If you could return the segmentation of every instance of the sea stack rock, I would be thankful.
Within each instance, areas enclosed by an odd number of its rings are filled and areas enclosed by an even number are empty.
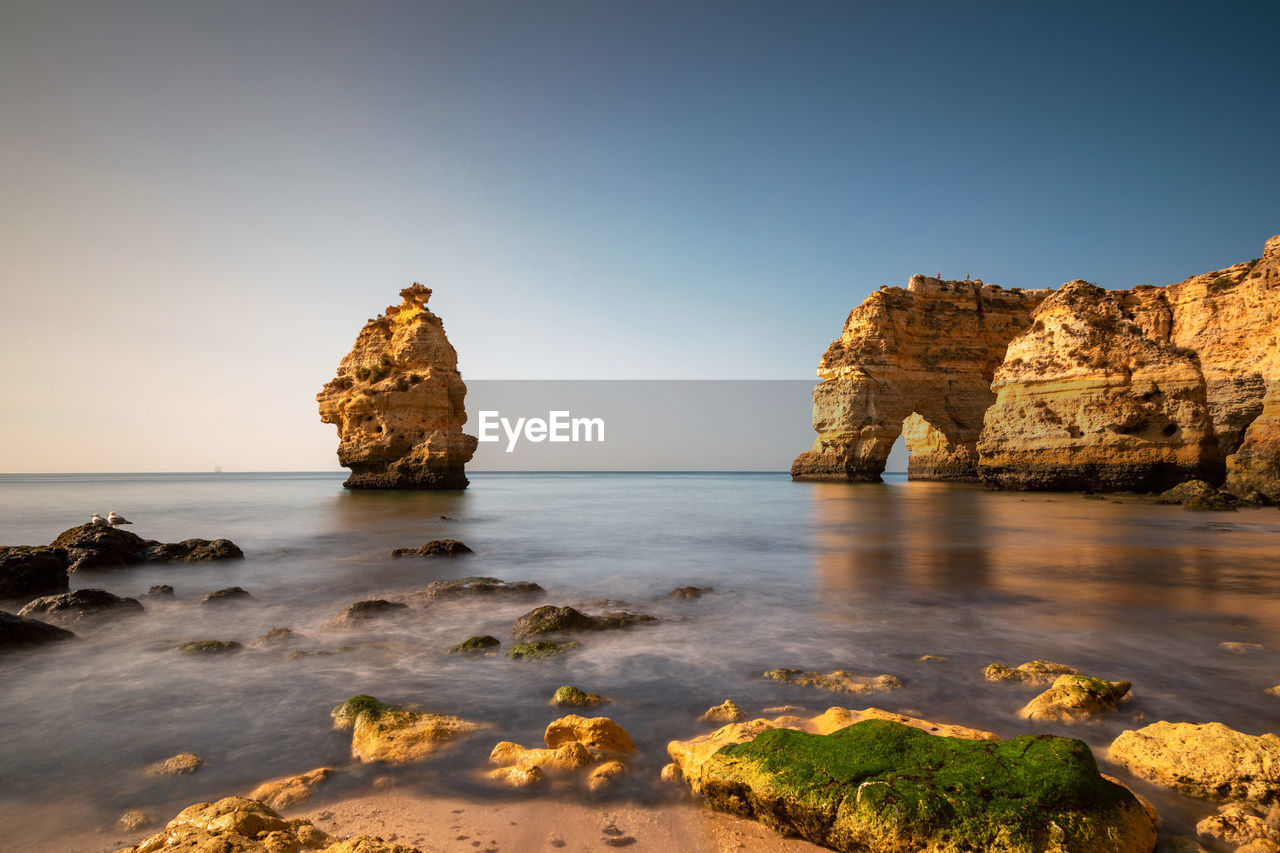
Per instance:
[[[796,458],[791,471],[793,479],[879,482],[891,448],[905,426],[913,479],[977,480],[977,444],[985,412],[996,399],[990,384],[1011,340],[1031,327],[1031,313],[1051,292],[1012,290],[972,281],[952,281],[918,275],[911,278],[907,288],[887,287],[875,292],[849,314],[841,336],[822,355],[817,375],[824,381],[814,390],[813,426],[819,435],[812,449]]]
[[[821,358],[813,415],[819,441],[793,463],[793,478],[877,482],[892,444],[901,433],[910,453],[910,479],[980,480],[994,489],[1157,491],[1197,478],[1239,493],[1280,494],[1280,236],[1267,240],[1262,257],[1163,287],[1140,285],[1130,290],[1107,290],[1077,279],[1054,291],[1021,291],[915,276],[907,289],[881,288],[850,314],[841,336]]]
[[[343,485],[347,488],[394,489],[461,489],[469,485],[463,470],[475,451],[477,439],[461,432],[467,418],[464,404],[466,387],[457,368],[457,355],[446,336],[441,319],[425,307],[432,290],[417,283],[401,291],[402,303],[388,307],[384,314],[368,322],[360,332],[353,348],[341,361],[336,375],[317,396],[322,422],[336,424],[340,441],[338,455],[340,464],[353,472]]]

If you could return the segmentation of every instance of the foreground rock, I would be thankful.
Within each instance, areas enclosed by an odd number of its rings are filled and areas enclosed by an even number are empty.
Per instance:
[[[352,730],[352,756],[360,761],[404,764],[428,758],[462,738],[482,729],[483,725],[449,715],[424,713],[388,706],[369,696],[359,695],[346,701],[332,712],[335,728]]]
[[[468,577],[457,579],[436,581],[409,595],[410,600],[421,607],[439,599],[453,599],[522,598],[529,597],[536,598],[545,595],[545,590],[538,584],[527,581],[508,582],[498,578],[488,577]]]
[[[336,771],[327,767],[321,767],[307,772],[262,783],[249,795],[249,799],[259,801],[271,808],[279,811],[304,803],[312,799],[316,789],[324,784]]]
[[[1131,683],[1127,681],[1112,682],[1087,676],[1066,674],[1058,676],[1049,689],[1038,695],[1019,711],[1019,715],[1027,719],[1065,723],[1079,722],[1100,714],[1115,712],[1118,704],[1130,691]]]
[[[1235,494],[1280,495],[1280,362],[1274,357],[1280,314],[1271,310],[1280,295],[1280,236],[1264,245],[1262,257],[1160,288],[1143,285],[1124,291],[1105,290],[1078,279],[1054,291],[1007,290],[982,283],[913,276],[907,288],[882,288],[849,314],[841,335],[821,357],[813,405],[814,448],[795,459],[794,478],[878,481],[894,439],[902,434],[911,453],[907,469],[912,479],[980,479],[990,486],[1013,489],[1165,490],[1189,478],[1222,485]]]
[[[1247,803],[1235,802],[1220,807],[1219,812],[1198,822],[1196,826],[1197,836],[1224,845],[1249,845],[1237,847],[1237,853],[1241,850],[1272,853],[1280,848],[1280,806],[1273,804],[1268,811]]]
[[[30,602],[19,611],[18,615],[30,617],[40,616],[59,625],[76,624],[88,621],[96,621],[114,616],[135,615],[143,612],[143,607],[136,599],[120,597],[100,589],[86,588],[58,595],[42,597]]]
[[[884,674],[870,678],[863,678],[843,670],[838,670],[825,674],[817,672],[792,669],[772,669],[762,674],[764,678],[798,685],[818,688],[840,693],[863,694],[898,689],[903,686],[901,680],[892,675]]]
[[[518,618],[512,628],[512,636],[518,638],[562,632],[593,631],[628,627],[658,621],[653,616],[625,611],[609,612],[596,616],[586,614],[572,607],[545,605],[529,612]]]
[[[12,649],[28,648],[62,640],[75,639],[75,634],[70,631],[35,619],[0,611],[0,653]]]
[[[1012,668],[1002,664],[994,663],[988,666],[983,673],[986,680],[994,682],[1014,682],[1035,685],[1050,685],[1060,676],[1065,674],[1078,675],[1079,671],[1073,667],[1049,661],[1036,659]]]
[[[163,851],[190,851],[196,853],[292,853],[305,850],[319,850],[325,853],[418,853],[417,849],[364,836],[346,841],[340,841],[319,830],[307,820],[285,820],[275,811],[258,801],[240,797],[229,797],[213,803],[201,803],[186,808],[167,824],[165,830],[117,853],[159,853]]]
[[[445,335],[441,319],[426,308],[432,290],[416,283],[400,292],[401,300],[362,328],[351,351],[341,360],[336,375],[317,396],[321,421],[337,426],[339,463],[353,472],[344,484],[348,488],[403,489],[462,489],[468,485],[463,469],[476,449],[477,439],[461,432],[467,418],[465,403],[466,387],[457,368],[457,354]]]
[[[1048,736],[1022,736],[1008,741],[955,738],[929,734],[917,726],[881,719],[865,719],[824,736],[781,727],[765,730],[742,742],[724,747],[696,762],[674,743],[669,748],[687,782],[715,808],[758,819],[777,831],[843,851],[981,850],[1092,853],[1101,850],[1150,853],[1157,839],[1154,819],[1130,791],[1101,777],[1088,746],[1079,741]]]
[[[48,547],[0,546],[0,598],[16,598],[60,593],[68,590],[68,554],[65,549]]]
[[[474,553],[472,549],[459,540],[447,539],[443,540],[433,540],[417,548],[399,548],[392,550],[392,558],[419,557],[451,557]]]
[[[1122,732],[1111,745],[1108,754],[1108,759],[1152,783],[1198,797],[1216,801],[1239,800],[1251,802],[1268,802],[1280,800],[1280,738],[1274,734],[1248,735],[1216,722],[1198,724],[1161,721],[1140,729]]]
[[[1210,484],[1202,480],[1193,479],[1179,484],[1165,491],[1158,496],[1156,503],[1178,505],[1197,498],[1209,498],[1217,494],[1218,490]]]
[[[573,714],[552,722],[544,734],[545,748],[527,748],[512,742],[499,742],[491,751],[490,762],[500,766],[488,774],[490,779],[514,787],[523,787],[541,782],[548,773],[570,773],[580,770],[589,791],[605,790],[627,774],[626,766],[619,760],[635,753],[635,745],[629,733],[613,720],[605,717],[585,718]]]
[[[722,704],[709,708],[698,718],[702,721],[725,723],[734,723],[745,719],[745,715],[739,706],[731,700],[725,700]]]
[[[68,556],[68,571],[117,568],[147,562],[204,561],[244,558],[242,550],[229,540],[188,539],[178,543],[163,543],[153,540],[145,540],[137,535],[119,528],[93,524],[87,524],[64,531],[52,543],[51,548],[65,550]]]

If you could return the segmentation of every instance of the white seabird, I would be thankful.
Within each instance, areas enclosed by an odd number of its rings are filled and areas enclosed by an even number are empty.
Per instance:
[[[98,513],[94,513],[90,519],[90,524],[108,526],[110,523]]]
[[[112,526],[116,526],[128,524],[133,524],[130,521],[119,515],[114,511],[108,513],[107,522]]]

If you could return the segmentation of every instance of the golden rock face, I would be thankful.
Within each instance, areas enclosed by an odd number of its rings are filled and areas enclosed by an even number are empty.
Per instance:
[[[364,325],[351,351],[341,361],[336,375],[317,396],[321,421],[338,426],[340,464],[353,471],[345,484],[347,488],[458,489],[468,485],[463,468],[475,451],[477,439],[461,432],[467,418],[464,404],[466,387],[457,368],[457,354],[446,337],[441,319],[425,307],[432,291],[418,283],[401,291],[402,302]]]
[[[1261,258],[1159,288],[1146,285],[1112,292],[1078,280],[1053,291],[1026,291],[915,276],[906,290],[890,287],[872,295],[850,314],[841,336],[822,357],[814,400],[815,447],[798,457],[791,472],[796,479],[878,480],[894,440],[902,433],[911,452],[909,475],[914,479],[973,480],[1008,489],[1162,490],[1191,478],[1222,484],[1239,493],[1280,494],[1280,236],[1267,241]]]

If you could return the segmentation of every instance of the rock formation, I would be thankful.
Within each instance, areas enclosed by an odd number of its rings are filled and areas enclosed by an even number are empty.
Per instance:
[[[914,276],[907,289],[881,288],[850,314],[842,334],[821,358],[814,398],[815,447],[797,458],[791,471],[795,479],[878,481],[892,444],[901,433],[911,454],[908,474],[913,479],[980,480],[993,487],[1015,489],[1162,490],[1188,479],[1203,479],[1239,493],[1280,493],[1280,239],[1268,239],[1262,257],[1164,287],[1143,286],[1112,292],[1077,279],[1054,291],[1027,291]]]
[[[322,422],[336,424],[340,441],[338,455],[340,464],[353,472],[343,485],[348,488],[414,489],[459,489],[468,486],[463,467],[476,450],[477,439],[461,432],[467,418],[464,403],[466,387],[457,368],[457,354],[446,337],[441,319],[425,307],[432,290],[416,283],[400,292],[403,301],[363,326],[351,351],[341,361],[336,375],[317,396]]]

